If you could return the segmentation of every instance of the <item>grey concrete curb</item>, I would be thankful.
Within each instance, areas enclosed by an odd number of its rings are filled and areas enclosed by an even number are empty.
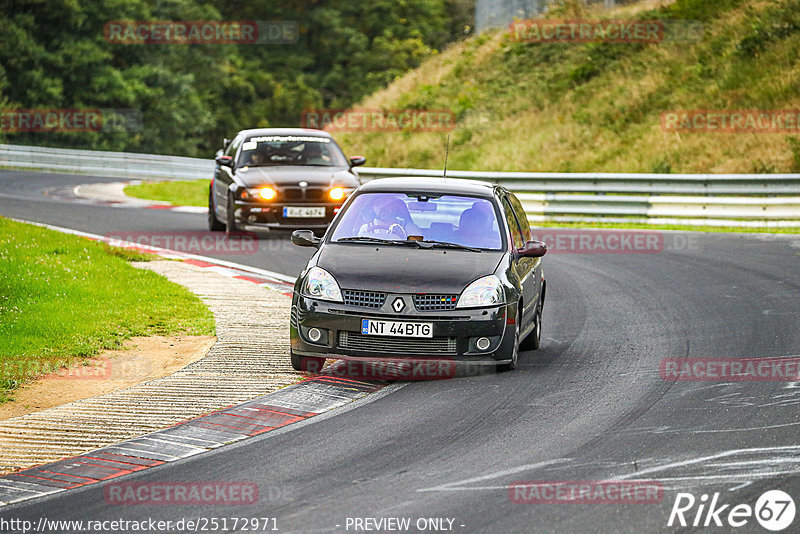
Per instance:
[[[176,261],[157,261],[137,264],[182,285],[200,297],[213,313],[217,327],[217,340],[204,358],[168,376],[150,381],[116,392],[70,403],[0,422],[0,465],[22,468],[59,459],[156,430],[205,413],[275,391],[305,377],[290,368],[288,351],[289,298],[250,281],[228,277],[214,270]]]

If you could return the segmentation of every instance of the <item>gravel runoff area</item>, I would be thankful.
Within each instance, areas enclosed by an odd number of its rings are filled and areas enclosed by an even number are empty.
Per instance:
[[[149,269],[187,288],[199,296],[211,310],[216,321],[217,340],[205,357],[170,375],[115,392],[62,405],[0,422],[0,474],[81,454],[88,451],[173,425],[182,421],[270,393],[304,378],[304,374],[293,371],[290,364],[288,335],[290,298],[267,287],[227,276],[210,268],[203,268],[180,261],[153,261],[133,264],[140,268]]]

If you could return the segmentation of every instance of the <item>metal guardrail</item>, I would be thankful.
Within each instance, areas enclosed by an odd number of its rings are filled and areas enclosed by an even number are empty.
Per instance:
[[[28,170],[97,176],[118,179],[197,179],[211,177],[216,163],[211,159],[204,159],[170,156],[115,152],[67,149],[10,145],[0,144],[0,167]]]
[[[675,195],[679,194],[702,195],[800,195],[800,174],[649,174],[627,173],[563,173],[467,171],[447,170],[447,177],[483,180],[502,184],[510,190],[524,192],[579,193],[607,194],[612,193],[626,194]],[[365,168],[359,172],[371,178],[403,176],[433,177],[442,175],[442,170],[378,168]]]
[[[800,174],[695,174],[570,173],[492,172],[448,170],[448,177],[481,180],[500,184],[518,193],[530,217],[534,220],[596,220],[600,218],[641,222],[704,224],[724,224],[734,226],[800,226]],[[155,180],[210,179],[215,165],[212,159],[204,159],[144,154],[7,145],[0,144],[0,167],[24,170],[71,173],[121,180],[151,179]],[[364,181],[381,177],[441,177],[442,170],[419,169],[372,168],[359,168],[359,173]]]

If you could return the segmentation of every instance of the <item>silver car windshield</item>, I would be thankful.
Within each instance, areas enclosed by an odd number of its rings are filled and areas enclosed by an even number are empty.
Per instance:
[[[272,135],[252,137],[243,142],[237,167],[273,166],[285,165],[299,166],[342,167],[348,165],[345,156],[338,147],[330,138],[313,136],[290,136]]]
[[[411,240],[433,241],[489,250],[503,250],[503,242],[495,210],[490,200],[470,197],[447,195],[426,197],[416,194],[412,196],[402,193],[364,193],[355,197],[342,215],[331,237],[333,242],[355,238],[372,238],[402,241]]]

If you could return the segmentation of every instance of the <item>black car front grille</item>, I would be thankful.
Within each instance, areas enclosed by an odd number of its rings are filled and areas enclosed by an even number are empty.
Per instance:
[[[287,188],[282,190],[281,195],[284,200],[301,200],[305,197],[302,189],[292,188]]]
[[[325,194],[325,190],[320,188],[302,188],[292,187],[282,189],[281,196],[285,201],[319,201],[324,199]]]
[[[415,294],[413,297],[414,305],[418,311],[446,311],[455,310],[459,295],[434,294]]]
[[[325,191],[322,189],[310,189],[312,188],[306,190],[306,194],[305,199],[311,201],[316,201],[323,200],[325,196]]]
[[[378,292],[353,290],[343,290],[343,300],[346,305],[375,309],[380,309],[386,300],[387,294]]]
[[[452,337],[417,338],[375,336],[365,335],[355,332],[339,331],[339,348],[377,353],[414,354],[457,354],[456,338]]]

